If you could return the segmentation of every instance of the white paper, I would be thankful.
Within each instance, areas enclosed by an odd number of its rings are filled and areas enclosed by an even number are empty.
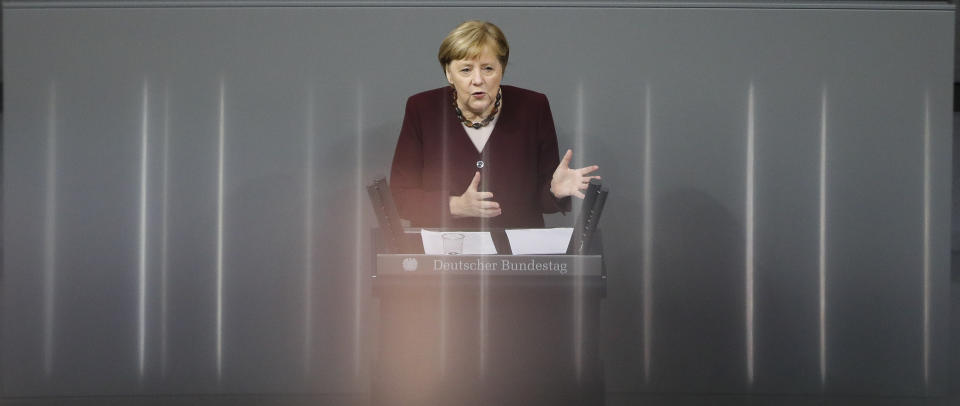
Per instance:
[[[497,254],[496,248],[489,232],[474,232],[452,231],[441,232],[421,230],[421,235],[425,254],[430,255],[444,255],[442,239],[442,235],[448,233],[455,233],[464,235],[463,248],[462,255],[493,255]]]
[[[565,254],[574,228],[544,228],[542,229],[521,229],[505,230],[511,246],[512,254],[517,255],[556,254]]]

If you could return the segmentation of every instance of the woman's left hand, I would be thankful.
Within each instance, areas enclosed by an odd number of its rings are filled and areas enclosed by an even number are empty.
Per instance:
[[[590,179],[601,179],[601,176],[585,176],[598,169],[598,165],[593,165],[577,169],[573,169],[569,167],[572,156],[572,150],[568,149],[554,173],[551,182],[550,190],[556,198],[561,198],[572,195],[582,199],[586,196],[580,191],[587,189]]]

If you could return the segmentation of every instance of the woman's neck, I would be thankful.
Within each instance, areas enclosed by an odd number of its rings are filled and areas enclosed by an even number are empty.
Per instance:
[[[472,122],[476,122],[481,121],[490,115],[495,107],[495,103],[491,103],[479,114],[472,111],[466,108],[465,104],[458,100],[457,99],[457,104],[461,110],[463,118]],[[502,105],[503,103],[501,99],[501,105],[500,109],[502,110]]]

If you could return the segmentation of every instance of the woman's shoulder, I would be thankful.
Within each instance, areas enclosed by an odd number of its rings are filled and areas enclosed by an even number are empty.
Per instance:
[[[521,101],[525,103],[530,103],[543,102],[547,99],[545,94],[536,91],[508,85],[500,85],[505,99]]]
[[[408,102],[418,103],[444,101],[450,96],[451,91],[449,86],[446,86],[438,88],[424,91],[414,94],[408,98]],[[516,100],[546,100],[546,95],[536,91],[508,85],[500,85],[504,96]]]
[[[449,97],[450,90],[449,86],[418,92],[408,98],[408,103],[418,104],[429,103],[434,103],[439,101],[443,101],[445,97]]]

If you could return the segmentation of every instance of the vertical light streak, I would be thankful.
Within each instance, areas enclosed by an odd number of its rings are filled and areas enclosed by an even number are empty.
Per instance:
[[[448,284],[447,273],[442,272],[440,276],[440,335],[439,339],[440,363],[440,370],[441,376],[446,376],[448,357]],[[442,145],[441,149],[443,156],[441,160],[444,164],[442,168],[441,177],[441,185],[449,185],[449,169],[446,163],[448,162],[448,136],[444,136],[441,141]],[[441,120],[443,124],[443,134],[448,135],[452,133],[448,120]],[[448,226],[448,216],[441,216],[441,229],[447,230]],[[436,113],[442,117],[446,112],[441,109]],[[449,203],[444,209],[449,210]],[[482,357],[477,353],[478,359]]]
[[[745,283],[746,357],[746,375],[748,386],[752,387],[754,380],[754,277],[755,270],[754,265],[754,197],[755,177],[754,173],[755,165],[755,115],[754,84],[750,83],[748,97],[747,138],[746,192],[746,212],[745,271]]]
[[[923,182],[923,351],[923,376],[925,388],[929,388],[930,358],[930,223],[931,201],[931,131],[929,90],[926,90],[924,101],[924,135],[923,146],[924,159]]]
[[[574,359],[577,382],[578,384],[582,383],[583,369],[583,353],[584,325],[583,321],[584,315],[584,296],[585,282],[583,272],[576,272],[574,278],[573,294],[574,320]],[[584,267],[584,258],[578,257],[575,262],[577,269],[582,270]]]
[[[651,93],[649,83],[645,90],[645,102],[644,151],[643,157],[644,163],[644,170],[642,190],[643,197],[642,220],[642,238],[643,250],[642,269],[643,331],[643,355],[645,384],[649,385],[651,374],[653,307],[653,289],[652,285],[653,267],[653,218],[652,205],[652,154]]]
[[[49,95],[47,125],[46,178],[44,225],[44,231],[43,298],[43,355],[44,371],[47,378],[51,378],[53,367],[55,326],[54,322],[55,310],[56,253],[57,247],[56,229],[57,195],[57,181],[56,177],[57,169],[57,91],[55,83],[51,83],[49,87]]]
[[[439,368],[441,377],[445,377],[447,368],[447,299],[447,281],[445,275],[440,275],[440,312],[439,316],[440,328],[439,346],[440,362]]]
[[[218,133],[218,172],[217,195],[217,215],[216,270],[216,364],[218,383],[222,378],[223,356],[223,304],[224,240],[224,184],[225,148],[225,80],[221,76],[219,90]]]
[[[169,125],[170,118],[169,105],[169,83],[164,88],[164,103],[163,140],[162,153],[163,157],[162,182],[161,255],[160,271],[161,277],[161,376],[166,377],[168,350],[168,277],[169,211],[169,140],[170,136]]]
[[[479,317],[480,329],[480,369],[481,379],[486,379],[487,373],[488,343],[488,337],[489,333],[488,328],[488,305],[488,273],[481,273],[480,278],[480,313]],[[481,220],[481,230],[484,229],[485,222]]]
[[[489,327],[489,274],[483,271],[480,275],[480,363],[481,380],[485,380],[487,376],[487,368],[489,345],[489,341],[488,337],[490,336]],[[480,218],[480,231],[487,231],[489,222],[487,218]],[[488,176],[491,172],[487,172],[484,176]],[[490,182],[489,178],[486,182]]]
[[[573,353],[577,382],[580,383],[582,379],[583,348],[584,286],[583,274],[578,272],[575,277],[575,282],[573,288],[573,346],[574,344]],[[579,158],[575,161],[579,163],[575,167],[582,167],[584,152],[584,130],[585,126],[584,107],[584,92],[582,80],[577,86],[575,133],[575,144],[577,149],[576,154]],[[576,265],[578,269],[582,269],[584,265],[582,258],[577,258]]]
[[[487,378],[489,346],[489,338],[491,335],[489,325],[490,312],[489,287],[489,274],[485,272],[480,274],[479,292],[480,300],[480,313],[479,317],[480,327],[480,367],[481,381]],[[492,172],[487,171],[481,174],[481,185],[493,184]],[[479,224],[480,231],[487,231],[489,228],[489,218],[481,218]],[[481,186],[482,191],[486,191],[485,187]]]
[[[485,272],[480,274],[480,313],[479,317],[480,329],[480,372],[481,380],[487,379],[487,370],[489,345],[489,341],[488,337],[490,336],[489,327],[489,275]],[[484,218],[480,218],[480,230],[485,232],[488,228],[488,219]],[[486,172],[483,176],[489,176],[490,172]],[[490,182],[489,178],[482,183]]]
[[[448,297],[447,282],[446,273],[441,273],[440,278],[440,312],[439,316],[440,320],[440,334],[439,341],[440,363],[440,373],[442,377],[446,377],[447,361],[447,323],[448,313],[447,309]],[[444,223],[443,227],[445,230],[446,226]]]
[[[358,84],[357,91],[357,102],[356,109],[357,113],[356,132],[356,161],[355,204],[356,209],[355,216],[355,254],[354,303],[354,376],[359,377],[360,373],[362,334],[361,328],[362,304],[362,277],[363,273],[362,264],[363,252],[362,248],[363,236],[363,187],[364,183],[363,176],[363,93],[362,84]]]
[[[578,168],[583,166],[585,153],[584,120],[584,87],[582,81],[578,82],[576,100],[576,117],[575,138],[574,143],[575,147],[573,160],[574,166]],[[561,153],[565,153],[565,151],[560,151]]]
[[[826,341],[826,235],[826,205],[827,189],[826,184],[827,164],[827,91],[824,85],[821,97],[820,142],[819,193],[819,260],[818,264],[819,280],[819,360],[821,387],[825,388],[827,376]]]
[[[144,80],[142,91],[141,144],[140,193],[139,239],[138,284],[138,366],[139,378],[143,380],[145,365],[146,329],[146,287],[147,265],[147,239],[148,155],[149,129],[149,87],[148,82]]]
[[[306,172],[304,189],[305,194],[304,261],[304,307],[303,311],[304,321],[303,352],[302,356],[303,360],[304,376],[308,375],[311,369],[313,333],[313,299],[314,245],[314,172],[315,168],[314,159],[314,146],[315,130],[314,126],[315,92],[313,85],[308,83],[306,122]]]

